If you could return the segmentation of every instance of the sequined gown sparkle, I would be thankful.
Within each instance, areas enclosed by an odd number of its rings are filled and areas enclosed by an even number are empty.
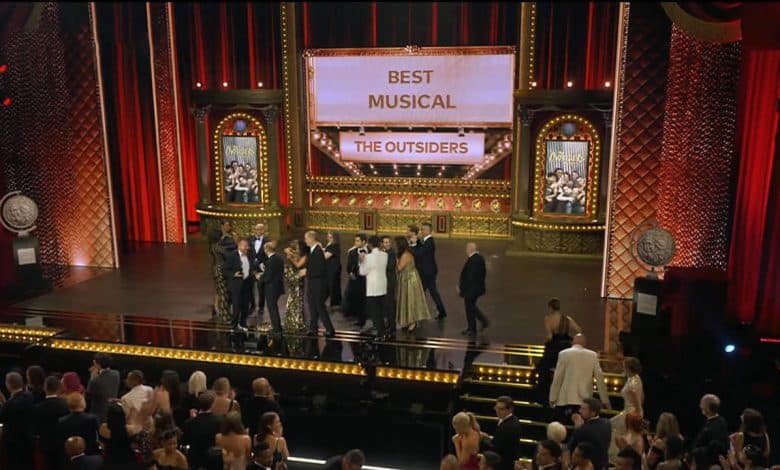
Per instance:
[[[284,270],[284,275],[287,286],[287,291],[286,312],[284,322],[284,329],[288,332],[297,332],[305,329],[304,316],[303,318],[304,294],[303,279],[299,277],[297,268],[287,263]]]
[[[413,323],[431,319],[431,315],[429,310],[427,304],[420,277],[414,263],[413,257],[398,274],[396,301],[396,322],[399,327],[407,327]]]

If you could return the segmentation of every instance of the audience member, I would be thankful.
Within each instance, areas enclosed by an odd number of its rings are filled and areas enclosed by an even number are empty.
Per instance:
[[[192,468],[198,468],[206,464],[210,450],[215,444],[215,437],[219,430],[223,418],[212,413],[212,408],[215,399],[215,395],[213,391],[205,391],[199,394],[199,410],[196,416],[185,422],[183,430],[182,441],[182,445],[189,446],[188,459],[189,463]]]
[[[274,412],[281,415],[281,408],[274,398],[273,390],[269,382],[266,378],[256,378],[252,383],[252,387],[253,395],[244,401],[241,407],[242,419],[243,423],[248,427],[250,436],[257,435],[260,418],[267,412]]]
[[[264,442],[255,443],[252,451],[253,458],[249,465],[247,466],[247,470],[266,470],[267,468],[262,462],[263,457],[264,453],[268,450],[268,444]]]
[[[206,448],[205,452],[206,458],[204,463],[202,467],[193,465],[190,458],[190,464],[192,469],[199,469],[203,468],[206,470],[224,470],[224,461],[223,450],[219,447],[214,447]]]
[[[637,434],[636,428],[633,433],[626,428],[629,426],[627,422],[629,414],[634,414],[638,419],[640,428],[642,427],[644,392],[643,384],[640,376],[641,370],[641,364],[638,359],[629,356],[624,358],[623,362],[626,378],[624,385],[621,390],[621,395],[623,399],[624,407],[623,411],[615,416],[611,419],[612,431],[612,443],[609,456],[611,464],[615,462],[618,451],[624,447],[617,444],[619,439],[624,439],[636,448],[638,452],[644,453],[644,446],[642,443],[642,448],[637,447],[636,443],[631,444],[631,439],[636,438]],[[625,434],[631,432],[631,437]]]
[[[459,412],[452,418],[452,425],[456,433],[452,438],[458,462],[462,470],[476,470],[479,466],[477,455],[479,448],[480,435],[475,417],[472,414],[464,412]]]
[[[678,470],[685,467],[682,457],[683,457],[684,445],[683,440],[677,437],[671,436],[666,439],[666,446],[664,460],[658,464],[656,468],[660,470]]]
[[[700,401],[700,409],[706,420],[701,430],[693,442],[692,449],[700,447],[707,447],[712,441],[716,441],[721,447],[725,449],[729,447],[728,425],[725,419],[719,415],[720,400],[716,395],[710,394],[705,394]]]
[[[144,374],[139,370],[133,370],[128,373],[125,381],[129,391],[121,397],[123,408],[129,417],[132,412],[140,412],[143,405],[153,399],[153,389],[144,384]]]
[[[487,451],[483,453],[478,455],[479,463],[479,470],[495,470],[499,469],[502,461],[502,459],[500,455],[492,451]]]
[[[178,450],[178,437],[176,431],[168,430],[161,437],[162,447],[154,450],[153,457],[156,470],[185,470],[189,469],[187,459],[183,453]]]
[[[741,424],[739,432],[733,434],[730,438],[731,443],[738,460],[741,462],[744,456],[744,449],[748,446],[752,446],[760,450],[760,454],[751,459],[752,466],[765,467],[769,464],[770,448],[770,440],[766,428],[763,417],[759,411],[751,408],[746,408],[740,416]]]
[[[766,459],[765,458],[764,451],[760,448],[751,444],[744,447],[737,459],[743,470],[762,470],[766,467],[758,463]],[[732,467],[736,467],[734,464]]]
[[[559,442],[549,439],[542,441],[538,444],[535,459],[536,466],[537,470],[562,470],[562,464],[561,460],[563,452]]]
[[[215,400],[211,411],[216,415],[223,416],[232,411],[241,412],[240,406],[234,398],[232,389],[228,378],[224,377],[220,377],[214,381],[212,388],[215,394]]]
[[[65,452],[68,462],[67,469],[80,470],[102,470],[104,464],[103,457],[99,455],[86,455],[85,450],[86,444],[83,438],[79,436],[71,436],[65,442]]]
[[[96,416],[85,412],[86,407],[86,403],[83,395],[76,393],[71,393],[65,397],[70,414],[59,418],[56,428],[56,433],[58,437],[58,446],[60,450],[67,439],[73,436],[80,436],[84,441],[86,454],[91,455],[95,455],[99,453],[98,439],[98,421]]]
[[[441,460],[440,465],[440,470],[459,470],[460,467],[456,456],[452,454],[448,454]]]
[[[574,451],[572,453],[572,470],[593,470],[597,468],[592,461],[595,452],[593,446],[588,442],[581,442],[574,447]]]
[[[178,372],[171,370],[163,370],[161,375],[160,384],[154,390],[154,399],[157,411],[166,411],[171,413],[175,419],[177,425],[181,425],[189,416],[189,412],[187,409],[185,414],[181,415],[182,388]]]
[[[60,379],[55,376],[48,376],[44,382],[45,399],[41,402],[35,405],[32,422],[33,428],[33,435],[38,436],[40,449],[43,456],[44,461],[49,469],[59,468],[59,460],[56,456],[60,455],[59,448],[60,441],[57,439],[56,428],[58,422],[60,418],[67,415],[69,411],[66,400],[58,395],[60,388]]]
[[[241,415],[236,411],[227,413],[222,422],[220,432],[216,434],[215,441],[216,445],[223,448],[225,460],[226,469],[233,470],[244,470],[248,463],[252,448],[252,440],[248,434],[241,421]]]
[[[5,385],[10,395],[7,401],[2,397],[4,403],[0,410],[0,420],[3,424],[3,433],[2,440],[9,462],[9,468],[18,469],[32,468],[32,456],[33,446],[29,419],[34,407],[32,394],[24,389],[24,380],[21,374],[17,372],[8,372],[5,377]]]
[[[360,449],[352,449],[342,455],[335,456],[328,459],[323,467],[323,470],[361,470],[365,464],[365,455]]]
[[[625,416],[625,421],[626,431],[624,435],[615,437],[612,442],[616,444],[618,449],[623,449],[628,446],[632,447],[640,454],[644,453],[644,447],[645,437],[643,429],[644,423],[640,414],[631,412]]]
[[[25,375],[27,382],[27,390],[32,394],[33,400],[33,404],[37,404],[41,402],[45,399],[46,395],[44,388],[44,384],[46,377],[44,369],[37,365],[32,365],[26,369]]]
[[[573,449],[581,443],[585,442],[589,442],[589,461],[592,461],[593,467],[597,470],[602,470],[607,467],[608,459],[608,452],[611,439],[611,425],[609,420],[598,416],[602,407],[600,400],[593,398],[585,398],[583,403],[580,407],[580,412],[572,416],[574,423],[575,429],[568,444],[568,449]],[[572,463],[576,465],[572,454]]]
[[[615,470],[642,470],[642,458],[640,453],[632,446],[627,446],[618,452],[616,460]]]
[[[274,412],[268,412],[261,416],[257,434],[254,438],[254,443],[257,444],[264,442],[268,444],[268,448],[261,457],[260,461],[265,465],[274,469],[279,462],[286,462],[289,457],[289,452],[285,438],[283,436],[283,428],[281,420],[278,414]]]
[[[558,421],[554,421],[549,423],[546,430],[547,439],[555,442],[561,447],[561,454],[560,463],[563,468],[568,469],[570,461],[570,457],[566,443],[567,431],[566,427]]]
[[[585,348],[586,340],[585,335],[577,334],[574,338],[574,345],[570,348],[564,350],[559,353],[549,397],[550,404],[555,407],[561,421],[568,421],[570,413],[574,412],[586,399],[591,397],[593,393],[593,380],[596,379],[600,400],[610,409],[605,379],[600,366],[598,354],[594,351]]]
[[[539,402],[544,402],[548,399],[553,376],[552,369],[554,369],[560,352],[572,346],[572,340],[574,335],[581,332],[581,328],[572,317],[561,313],[561,304],[559,298],[553,298],[548,301],[548,313],[544,316],[545,340],[543,355],[535,367],[538,375],[537,386],[537,394]]]
[[[181,408],[187,411],[190,417],[194,416],[197,412],[199,408],[198,395],[207,390],[208,390],[206,374],[201,371],[195,371],[190,375],[187,386],[187,394],[183,399]]]
[[[63,374],[61,381],[62,387],[61,394],[66,395],[73,393],[77,393],[83,395],[85,390],[81,382],[79,375],[75,372],[67,372]]]
[[[92,413],[96,415],[101,423],[106,421],[108,404],[109,400],[117,398],[121,379],[118,371],[111,369],[111,358],[108,354],[102,353],[97,353],[93,358],[92,366],[89,368],[90,376],[86,391],[87,395],[88,410]]]
[[[498,466],[499,469],[506,470],[511,470],[520,453],[520,439],[522,431],[521,426],[516,416],[514,416],[514,404],[512,398],[508,396],[501,396],[497,398],[494,409],[498,418],[498,422],[494,436],[486,435],[491,441],[493,448],[500,457],[501,462]]]
[[[180,437],[181,432],[175,422],[173,414],[169,411],[159,411],[153,415],[153,427],[154,433],[152,441],[153,441],[153,448],[156,449],[163,447],[163,436],[169,432],[173,432],[177,434],[177,438]]]
[[[106,421],[102,423],[99,429],[99,435],[103,443],[105,463],[108,468],[120,470],[129,470],[137,468],[136,460],[132,447],[133,439],[129,431],[125,414],[120,403],[116,402],[109,405],[106,411]]]
[[[656,426],[656,432],[648,450],[646,456],[646,462],[649,469],[654,470],[660,462],[663,461],[666,447],[666,439],[670,436],[674,436],[683,439],[683,437],[680,433],[679,426],[676,416],[672,413],[664,412],[659,417]]]

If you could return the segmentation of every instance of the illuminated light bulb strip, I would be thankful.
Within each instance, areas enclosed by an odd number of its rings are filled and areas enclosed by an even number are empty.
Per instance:
[[[459,373],[450,372],[423,370],[419,370],[403,369],[387,367],[377,367],[376,372],[376,377],[381,378],[395,380],[404,380],[454,384],[458,382],[459,377]]]
[[[572,231],[602,231],[606,229],[606,225],[573,225],[551,224],[517,221],[512,221],[512,225],[518,227],[542,230]]]
[[[536,83],[534,80],[534,66],[535,44],[535,36],[536,14],[536,2],[532,2],[530,8],[531,12],[530,25],[529,55],[529,71],[528,78],[529,82],[528,84],[530,89],[536,87]]]
[[[259,148],[260,152],[258,156],[259,164],[259,182],[262,188],[260,196],[261,203],[265,204],[269,203],[269,176],[264,158],[268,159],[267,150],[267,136],[265,128],[254,116],[241,112],[235,112],[224,117],[218,124],[213,134],[213,155],[215,155],[214,162],[214,174],[217,175],[216,187],[217,191],[217,201],[220,203],[224,202],[223,179],[224,179],[223,170],[224,165],[221,150],[220,138],[223,134],[226,123],[232,120],[243,119],[251,121],[254,125],[259,135],[252,133],[244,132],[236,134],[243,136],[254,136],[259,137]]]
[[[358,364],[348,364],[275,357],[270,357],[218,352],[133,345],[85,341],[55,339],[49,342],[49,346],[54,349],[73,351],[98,352],[121,355],[215,363],[244,366],[292,370],[307,372],[328,373],[344,375],[365,376],[367,372]]]
[[[461,178],[465,180],[473,180],[496,164],[498,162],[500,162],[503,157],[512,152],[512,146],[511,133],[505,134],[495,142],[491,148],[491,150],[484,155],[482,163],[472,166],[466,174]]]
[[[52,337],[63,330],[52,328],[9,325],[0,326],[0,334],[15,335],[21,335],[31,337],[39,338]]]
[[[365,176],[355,164],[350,161],[346,162],[342,162],[340,158],[340,152],[335,143],[326,133],[315,128],[311,133],[311,143],[322,152],[329,155],[333,161],[350,173],[354,177],[363,177]],[[374,172],[375,175],[378,172]]]
[[[218,211],[212,211],[196,209],[196,213],[206,216],[222,218],[228,218],[249,219],[267,217],[280,217],[284,214],[279,211],[265,211],[261,210],[256,212],[246,213],[240,212]]]
[[[285,144],[286,155],[288,184],[288,201],[290,206],[294,205],[294,189],[295,185],[293,179],[293,161],[291,123],[291,99],[290,94],[289,71],[291,64],[288,52],[288,13],[287,11],[288,5],[285,1],[280,4],[281,47],[282,51],[284,110]]]
[[[456,186],[465,185],[470,187],[479,186],[487,186],[502,187],[507,190],[511,189],[511,183],[504,180],[483,180],[465,181],[461,179],[441,178],[418,178],[406,177],[390,179],[384,178],[365,177],[357,181],[350,177],[338,176],[307,176],[306,180],[310,183],[333,184],[375,184],[412,185],[417,186],[421,185],[430,186]]]

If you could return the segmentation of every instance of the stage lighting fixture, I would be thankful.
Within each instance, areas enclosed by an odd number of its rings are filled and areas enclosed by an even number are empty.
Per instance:
[[[263,86],[263,82],[259,81],[261,82],[257,82],[257,86],[258,88],[262,88]]]
[[[607,88],[611,87],[611,83],[610,81],[606,81],[604,84],[605,87]]]
[[[729,353],[729,354],[734,352],[736,350],[736,346],[733,344],[727,344],[724,348],[724,352]]]
[[[196,82],[195,86],[197,87],[195,88],[202,88],[202,83],[200,82]]]
[[[569,88],[573,87],[573,83],[572,81],[568,81],[567,83],[567,87]]]
[[[359,130],[359,134],[360,136],[364,136],[365,134],[365,130],[364,126],[360,126]]]
[[[374,175],[378,175],[378,171],[376,170],[374,170],[373,173]]]
[[[458,136],[460,137],[464,137],[465,135],[465,131],[463,127],[460,127],[458,130]]]
[[[537,82],[536,81],[532,81],[534,82],[531,82],[531,87],[535,87],[537,86]]]
[[[228,82],[226,81],[225,80],[222,84],[223,87],[226,88],[228,87]]]

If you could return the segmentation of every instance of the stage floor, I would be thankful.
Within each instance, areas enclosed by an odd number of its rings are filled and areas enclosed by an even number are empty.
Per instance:
[[[73,268],[74,274],[53,291],[15,304],[18,309],[64,319],[63,313],[106,315],[111,317],[134,316],[130,323],[152,323],[153,319],[192,321],[205,328],[210,327],[213,288],[207,244],[197,240],[186,245],[139,243],[125,249],[120,259],[121,267],[115,270]],[[592,349],[607,351],[616,338],[610,338],[610,316],[614,317],[616,309],[598,295],[601,276],[601,260],[568,259],[564,257],[511,257],[504,255],[507,241],[481,241],[478,248],[487,261],[487,294],[480,299],[479,305],[491,321],[490,327],[478,336],[478,344],[494,345],[496,349],[508,344],[541,344],[543,340],[543,317],[549,297],[560,297],[564,312],[573,316],[583,328]],[[439,267],[438,285],[449,314],[445,320],[424,322],[413,334],[398,333],[399,341],[419,342],[428,339],[466,343],[460,333],[466,326],[463,302],[456,292],[458,277],[465,258],[464,241],[439,238],[437,256]],[[359,329],[337,312],[333,316],[335,328],[353,338]],[[428,305],[435,311],[431,298]]]

